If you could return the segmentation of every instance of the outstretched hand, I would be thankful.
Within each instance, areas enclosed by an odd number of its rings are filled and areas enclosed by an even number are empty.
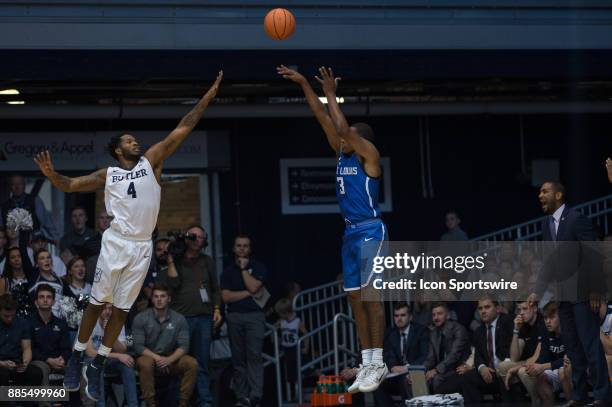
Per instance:
[[[217,94],[219,87],[220,84],[223,78],[223,72],[221,69],[218,74],[216,78],[214,83],[211,86],[206,93],[204,97],[209,100],[212,100]]]
[[[35,154],[34,161],[38,166],[43,174],[48,177],[54,172],[54,169],[50,153],[48,150]]]
[[[284,78],[299,84],[306,82],[306,81],[305,77],[295,70],[289,68],[283,65],[281,65],[276,68],[278,74],[282,76]]]
[[[319,70],[320,76],[315,76],[316,80],[322,85],[323,90],[325,94],[331,93],[335,94],[338,84],[341,79],[340,77],[335,77],[331,68],[320,67]]]

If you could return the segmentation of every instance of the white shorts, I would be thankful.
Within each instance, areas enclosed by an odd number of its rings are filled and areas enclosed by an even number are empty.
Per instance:
[[[555,392],[561,389],[559,374],[559,369],[552,370],[547,368],[544,372],[545,375],[552,387],[554,392]]]
[[[152,240],[129,240],[121,236],[109,228],[104,233],[102,239],[101,250],[96,267],[93,284],[90,296],[90,303],[97,305],[112,303],[116,308],[129,311],[139,294],[148,271],[152,253]]]

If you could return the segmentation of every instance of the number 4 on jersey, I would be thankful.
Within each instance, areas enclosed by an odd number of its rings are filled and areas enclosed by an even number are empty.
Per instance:
[[[134,182],[131,182],[129,185],[127,192],[127,194],[132,196],[132,198],[136,198],[137,196],[134,184]]]

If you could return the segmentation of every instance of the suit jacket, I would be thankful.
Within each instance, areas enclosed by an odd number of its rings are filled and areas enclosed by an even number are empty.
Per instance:
[[[504,361],[505,359],[510,357],[510,347],[512,339],[514,326],[513,319],[512,317],[506,314],[499,314],[496,325],[494,341],[495,345],[495,354],[500,361]],[[474,332],[473,343],[475,349],[474,366],[476,368],[483,364],[487,366],[488,362],[487,332],[487,328],[485,324],[481,324],[481,326]]]
[[[407,340],[407,349],[406,362],[410,364],[417,365],[423,364],[428,354],[429,342],[429,330],[421,324],[415,322],[411,322]],[[395,327],[386,333],[384,341],[384,359],[386,364],[389,368],[405,364],[401,352],[401,333],[397,327]]]
[[[548,252],[544,259],[544,267],[539,277],[536,291],[540,297],[546,288],[554,292],[555,297],[559,300],[580,301],[587,300],[590,293],[597,292],[605,293],[606,289],[605,284],[601,284],[605,279],[603,272],[603,258],[597,243],[587,243],[597,241],[597,234],[590,219],[581,213],[566,205],[562,213],[557,231],[557,239],[553,238],[550,229],[550,215],[545,218],[542,227],[544,241],[557,241],[555,248],[547,247]],[[551,283],[555,283],[552,290]]]
[[[444,376],[454,373],[457,366],[467,360],[471,353],[471,349],[467,331],[462,325],[454,321],[448,320],[441,329],[432,326],[430,333],[429,350],[425,365],[426,370],[436,369],[438,373]],[[439,352],[442,333],[444,335],[445,353],[444,359],[440,360]]]

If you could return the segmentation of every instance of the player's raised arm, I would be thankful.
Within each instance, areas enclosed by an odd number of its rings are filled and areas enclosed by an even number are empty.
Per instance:
[[[37,154],[34,158],[35,163],[38,165],[41,171],[51,182],[54,186],[63,192],[91,192],[104,187],[106,180],[106,168],[101,169],[94,172],[89,175],[71,178],[57,173],[54,169],[50,153],[45,151]]]
[[[328,142],[337,155],[340,150],[340,137],[325,107],[305,77],[296,71],[289,68],[281,64],[277,69],[277,73],[285,78],[294,82],[300,85],[306,98],[308,105],[326,134]],[[335,78],[336,84],[341,78]]]
[[[174,152],[180,144],[193,130],[201,119],[206,108],[216,95],[223,76],[223,71],[219,71],[215,81],[205,94],[191,111],[184,116],[177,126],[165,139],[149,148],[145,154],[145,156],[149,161],[154,169],[160,166],[166,158]]]
[[[340,109],[339,105],[336,99],[336,93],[337,81],[331,68],[319,67],[320,76],[315,77],[321,84],[328,102],[328,106],[332,121],[340,137],[360,156],[364,158],[366,162],[374,166],[378,167],[380,158],[379,153],[375,146],[368,140],[352,132],[344,115]]]

